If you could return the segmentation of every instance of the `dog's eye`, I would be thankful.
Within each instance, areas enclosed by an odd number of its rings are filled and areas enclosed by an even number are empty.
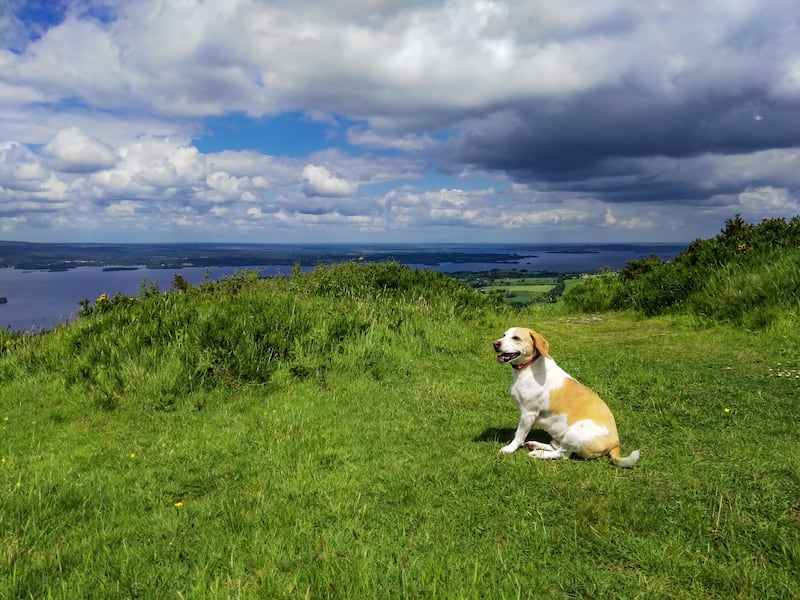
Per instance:
[[[515,341],[520,341],[521,338],[520,337],[515,335],[516,336],[512,336],[512,339]]]

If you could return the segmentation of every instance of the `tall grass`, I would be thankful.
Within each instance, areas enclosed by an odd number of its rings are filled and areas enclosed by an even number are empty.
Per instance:
[[[762,329],[788,320],[788,325],[800,326],[800,251],[784,251],[744,264],[730,264],[719,268],[710,275],[701,292],[693,293],[687,300],[687,307],[695,314],[717,321],[729,322],[750,329]]]
[[[84,307],[82,318],[41,338],[9,337],[9,344],[19,346],[0,369],[0,382],[20,372],[58,373],[68,385],[82,387],[99,407],[114,408],[124,401],[168,409],[194,392],[224,386],[266,386],[281,372],[296,379],[356,368],[380,378],[395,370],[394,349],[402,338],[418,345],[427,343],[425,332],[416,325],[420,317],[450,319],[457,315],[477,315],[499,303],[440,273],[407,269],[393,262],[368,265],[348,263],[318,268],[309,274],[296,270],[289,278],[260,279],[256,272],[243,272],[223,280],[194,287],[183,282],[178,289],[162,294],[145,287],[139,298],[101,296],[94,304]]]
[[[728,221],[724,230],[714,240],[696,240],[670,262],[664,262],[656,256],[630,262],[619,272],[606,271],[589,279],[582,285],[568,291],[562,298],[567,309],[586,312],[601,312],[609,310],[632,310],[644,316],[667,314],[689,314],[706,321],[728,323],[751,330],[797,327],[800,317],[800,217],[788,222],[781,220],[766,220],[758,225],[748,225],[738,218]]]

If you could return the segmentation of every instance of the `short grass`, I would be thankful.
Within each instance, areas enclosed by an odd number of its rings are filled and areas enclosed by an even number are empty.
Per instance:
[[[55,374],[18,375],[0,384],[0,598],[791,598],[800,595],[800,445],[797,434],[800,363],[797,338],[723,328],[699,329],[680,319],[637,319],[628,315],[572,316],[547,306],[516,313],[500,310],[465,320],[455,314],[425,322],[423,309],[388,351],[393,369],[368,372],[369,355],[352,352],[352,367],[300,378],[282,367],[263,385],[219,386],[190,392],[191,397],[162,411],[146,403],[99,404]],[[559,364],[603,395],[616,414],[624,452],[639,448],[643,458],[633,470],[616,469],[607,460],[535,462],[523,452],[500,456],[499,447],[510,438],[518,416],[507,394],[512,370],[496,363],[489,341],[516,323],[543,332]]]

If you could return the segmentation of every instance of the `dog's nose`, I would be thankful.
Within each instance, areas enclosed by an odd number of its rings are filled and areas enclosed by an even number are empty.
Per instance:
[[[493,347],[495,351],[499,351],[501,343],[501,340],[494,340],[493,343]]]

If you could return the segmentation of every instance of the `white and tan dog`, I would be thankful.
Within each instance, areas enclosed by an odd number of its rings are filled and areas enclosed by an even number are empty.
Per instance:
[[[505,332],[503,337],[492,342],[500,363],[510,363],[513,368],[513,382],[509,391],[520,410],[520,420],[513,440],[501,449],[501,453],[511,453],[523,446],[530,450],[529,456],[544,459],[567,458],[574,454],[587,459],[608,455],[614,464],[620,467],[631,467],[639,460],[639,450],[622,459],[615,420],[609,408],[597,394],[581,384],[559,367],[549,354],[549,345],[540,333],[526,328],[514,327]],[[534,426],[547,432],[553,438],[549,444],[534,441],[526,442],[527,435]]]

